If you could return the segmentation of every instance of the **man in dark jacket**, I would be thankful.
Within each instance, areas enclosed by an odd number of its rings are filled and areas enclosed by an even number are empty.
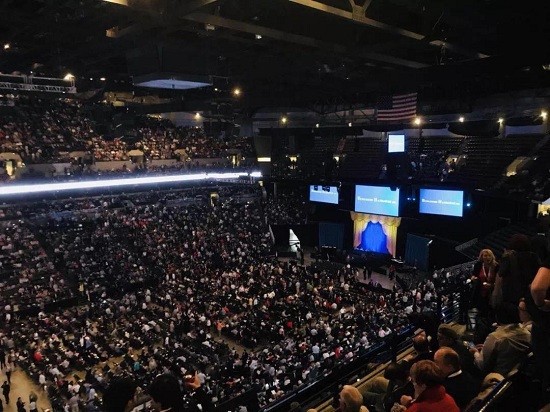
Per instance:
[[[6,400],[6,404],[9,404],[9,395],[11,390],[11,386],[10,385],[6,380],[2,386],[2,388],[3,394]]]
[[[475,379],[468,373],[461,370],[460,363],[460,359],[457,353],[452,349],[448,347],[444,347],[435,352],[434,361],[443,372],[445,378],[443,382],[447,393],[452,396],[459,408],[462,409],[478,394],[480,386],[480,382]]]
[[[457,332],[450,326],[446,324],[443,324],[439,326],[437,334],[437,339],[440,347],[448,347],[454,350],[459,355],[461,369],[469,373],[474,376],[478,376],[480,373],[474,363],[474,356],[462,342],[458,340],[459,337]]]

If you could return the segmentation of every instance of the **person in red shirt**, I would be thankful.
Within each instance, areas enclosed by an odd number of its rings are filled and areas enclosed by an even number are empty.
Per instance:
[[[422,360],[413,365],[410,372],[415,392],[415,400],[407,396],[402,396],[401,401],[402,405],[407,406],[406,412],[459,412],[460,410],[451,396],[446,393],[445,388],[442,384],[443,380],[443,373],[439,367],[433,361],[427,360]]]

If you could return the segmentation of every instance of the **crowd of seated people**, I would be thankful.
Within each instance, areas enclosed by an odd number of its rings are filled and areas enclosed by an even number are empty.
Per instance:
[[[209,401],[215,404],[249,390],[256,391],[261,406],[279,398],[290,390],[323,374],[339,363],[355,358],[372,344],[409,325],[407,314],[433,309],[437,294],[431,281],[418,290],[396,291],[369,290],[356,282],[356,269],[344,267],[338,272],[281,264],[269,257],[270,242],[265,223],[261,221],[258,204],[238,204],[227,198],[213,207],[205,203],[172,206],[167,202],[179,199],[172,193],[167,200],[152,194],[133,206],[119,200],[102,199],[83,203],[80,211],[78,201],[70,201],[57,209],[70,209],[70,214],[32,221],[33,229],[50,247],[53,261],[70,278],[76,278],[79,286],[72,289],[83,300],[81,306],[23,318],[3,320],[1,333],[13,346],[5,346],[26,370],[57,399],[92,408],[95,391],[100,393],[114,376],[128,376],[146,390],[156,375],[169,371],[181,379],[196,370]],[[246,353],[231,349],[225,342],[236,341],[248,348]],[[86,371],[85,378],[73,376],[76,371]],[[115,364],[106,361],[121,357]]]
[[[272,196],[267,199],[264,204],[264,209],[268,224],[305,224],[307,220],[307,212],[306,208],[307,204],[305,197],[299,191],[293,191],[278,193],[276,197]]]
[[[43,308],[45,304],[66,299],[72,296],[72,292],[67,286],[64,279],[32,231],[19,221],[2,222],[0,234],[0,307],[4,308],[4,317],[7,322],[21,310],[31,307],[39,307]]]
[[[85,142],[95,136],[91,120],[86,116],[80,114],[81,104],[67,99],[61,99],[44,101],[40,99],[26,96],[13,96],[14,105],[10,107],[9,112],[0,116],[0,151],[5,152],[11,152],[18,153],[26,163],[44,163],[54,161],[68,160],[68,152],[84,149]],[[61,153],[65,153],[64,157]]]
[[[490,249],[483,250],[473,268],[469,285],[469,303],[472,311],[477,317],[475,330],[462,335],[457,329],[445,324],[438,326],[436,337],[422,332],[412,340],[417,355],[411,355],[399,362],[393,362],[385,371],[385,375],[371,380],[362,390],[363,402],[373,411],[465,411],[480,405],[492,388],[523,364],[530,362],[529,353],[533,352],[534,371],[530,371],[529,381],[537,382],[534,391],[542,390],[537,397],[524,404],[527,411],[550,402],[548,389],[550,364],[548,356],[550,331],[550,275],[547,244],[536,253],[530,251],[529,240],[525,235],[514,235],[506,251],[498,263]],[[430,385],[418,375],[419,368],[429,370],[432,376]]]
[[[26,164],[40,163],[67,162],[71,161],[69,153],[83,151],[91,154],[95,161],[123,161],[130,160],[128,152],[135,149],[142,151],[146,159],[153,160],[178,159],[177,149],[184,149],[187,159],[227,157],[230,149],[240,150],[244,157],[253,157],[253,145],[250,138],[229,136],[214,137],[207,135],[201,127],[175,127],[170,121],[151,117],[136,118],[136,126],[127,129],[123,135],[116,138],[107,137],[98,132],[95,124],[88,111],[83,109],[82,103],[68,99],[50,99],[46,100],[29,96],[13,96],[9,99],[12,104],[3,108],[6,113],[0,117],[0,151],[19,154]]]

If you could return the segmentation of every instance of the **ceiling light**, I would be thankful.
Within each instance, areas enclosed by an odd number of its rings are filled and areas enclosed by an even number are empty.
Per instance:
[[[10,49],[10,45],[9,43],[5,43],[3,47],[5,49],[3,50],[7,50]]]
[[[316,123],[315,127],[318,128],[320,127],[320,124],[318,123]]]
[[[464,122],[465,119],[462,115],[459,119],[459,122],[462,122],[460,123]]]
[[[501,124],[505,121],[504,120],[503,118],[499,118],[498,121],[499,124]]]
[[[352,122],[349,122],[348,125],[350,127],[352,127]]]
[[[67,73],[64,77],[63,79],[67,81],[69,81],[74,80],[75,76],[73,74],[69,73]]]
[[[214,88],[214,91],[218,91],[218,88]]]
[[[195,117],[195,119],[200,119],[201,115],[199,112],[196,112]]]
[[[106,78],[105,77],[101,77],[100,80],[101,81],[106,81]]]
[[[544,109],[541,113],[541,117],[544,119],[548,118],[547,117],[547,113],[548,114]]]
[[[258,34],[255,35],[256,40],[261,40],[262,39],[262,35]]]
[[[286,116],[284,116],[281,118],[281,122],[284,124],[286,124],[288,120]]]
[[[420,117],[416,117],[414,120],[414,124],[416,125],[420,125],[422,122],[422,121]]]
[[[241,91],[240,88],[235,88],[233,91],[233,95],[235,96],[239,96],[241,95]]]

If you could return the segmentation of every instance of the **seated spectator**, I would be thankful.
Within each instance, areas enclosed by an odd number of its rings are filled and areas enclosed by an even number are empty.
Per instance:
[[[489,373],[483,380],[479,394],[474,398],[472,400],[467,406],[464,410],[470,410],[475,408],[479,404],[484,401],[484,400],[495,387],[499,383],[505,379],[503,376],[497,373]]]
[[[472,354],[464,344],[458,339],[459,337],[457,333],[450,325],[443,324],[439,326],[437,334],[437,339],[440,347],[448,347],[454,350],[458,355],[460,359],[461,370],[465,371],[474,376],[478,376],[479,372],[473,364],[474,359]]]
[[[434,360],[437,365],[442,371],[445,377],[443,383],[448,394],[453,398],[460,409],[464,409],[467,404],[478,394],[479,388],[479,382],[466,372],[462,371],[460,367],[460,360],[458,354],[452,349],[447,347],[443,347],[436,352],[434,356]]]
[[[505,376],[519,363],[524,360],[526,356],[530,351],[531,334],[519,325],[519,317],[517,307],[507,303],[502,303],[497,309],[495,313],[498,326],[496,330],[488,335],[483,345],[478,349],[472,348],[471,350],[474,355],[476,366],[485,374],[493,372]]]
[[[421,360],[434,360],[434,353],[430,349],[430,343],[426,336],[425,332],[423,332],[413,338],[413,347],[416,351],[416,355],[410,355],[406,357],[407,363],[408,361],[410,368],[415,363]]]
[[[402,397],[402,404],[407,407],[406,412],[458,412],[459,409],[452,397],[446,393],[445,387],[442,385],[443,379],[443,374],[441,370],[433,361],[424,360],[415,363],[411,369],[411,376],[415,391],[415,398],[414,400],[407,396]]]
[[[363,404],[363,397],[357,388],[350,385],[345,385],[341,391],[339,397],[339,407],[341,412],[370,412]]]
[[[414,388],[409,373],[409,368],[407,362],[391,362],[385,369],[383,378],[375,378],[371,381],[367,382],[366,387],[362,392],[365,404],[369,406],[369,410],[379,412],[389,412],[392,408],[394,404],[399,403],[402,396],[414,396]]]

